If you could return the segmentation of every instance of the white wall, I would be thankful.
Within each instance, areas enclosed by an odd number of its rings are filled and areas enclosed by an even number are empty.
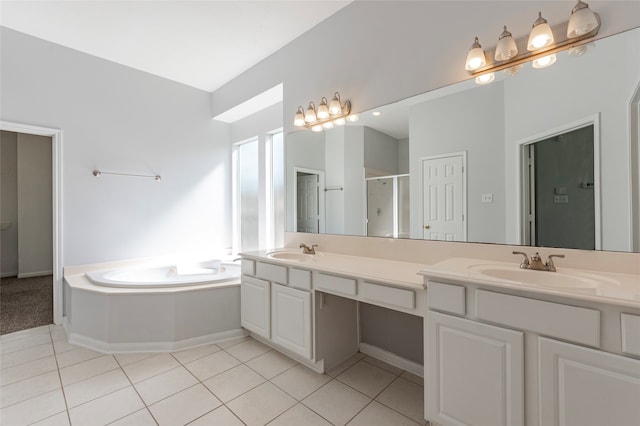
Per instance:
[[[17,133],[2,131],[0,134],[0,158],[1,162],[0,167],[0,193],[1,197],[0,204],[0,220],[4,229],[0,232],[0,276],[15,276],[18,272],[18,226],[17,183]]]
[[[399,156],[399,146],[398,141],[390,136],[371,128],[364,126],[364,164],[365,168],[372,169],[385,172],[389,175],[398,174]]]
[[[52,274],[53,270],[52,186],[52,141],[50,137],[31,135],[19,133],[17,137],[17,162],[18,234],[18,278]]]
[[[465,56],[476,35],[486,47],[494,46],[503,25],[507,24],[515,37],[526,36],[540,9],[551,23],[566,22],[575,2],[561,1],[455,1],[355,1],[277,52],[214,92],[211,98],[213,116],[230,108],[280,83],[284,83],[284,109],[286,134],[293,129],[292,122],[297,106],[339,91],[344,99],[351,98],[354,112],[360,112],[469,78],[463,66]],[[614,34],[640,25],[640,1],[589,1],[590,7],[599,13],[603,23],[598,37]]]
[[[546,74],[543,85],[531,83],[538,73],[531,72],[519,74],[517,80],[505,80],[505,105],[506,171],[505,176],[507,195],[507,243],[516,243],[519,228],[516,222],[518,201],[517,194],[517,172],[519,144],[535,135],[543,135],[554,129],[562,128],[574,122],[599,116],[601,145],[600,154],[602,233],[602,250],[631,250],[630,158],[629,134],[631,124],[629,110],[631,100],[640,79],[640,28],[623,34],[627,44],[609,39],[600,40],[598,45],[577,61],[565,57],[566,66],[560,67],[553,66],[539,71]],[[549,97],[559,92],[575,93],[570,98],[553,96],[555,102],[548,102]],[[616,70],[616,78],[609,79],[598,78],[611,69]]]
[[[411,238],[422,238],[423,233],[422,178],[422,158],[435,155],[467,151],[467,241],[504,242],[505,234],[504,224],[505,220],[504,145],[504,97],[503,86],[500,82],[428,101],[412,107],[410,115],[410,130],[409,147],[410,151],[411,231]],[[493,193],[493,203],[480,203],[482,193]]]
[[[210,110],[210,94],[10,30],[2,27],[0,80],[1,120],[58,128],[63,131],[63,215],[64,265],[79,264],[180,252],[224,249],[231,245],[230,196],[230,125],[213,122]],[[92,177],[93,169],[115,172],[162,175],[162,182],[147,179],[112,176]]]

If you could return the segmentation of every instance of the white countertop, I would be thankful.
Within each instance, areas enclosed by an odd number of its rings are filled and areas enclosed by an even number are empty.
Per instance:
[[[418,273],[426,268],[427,264],[422,264],[374,258],[331,253],[317,251],[315,255],[310,255],[303,260],[281,259],[270,257],[269,253],[281,251],[290,252],[300,252],[300,249],[279,249],[266,251],[264,250],[242,253],[242,257],[266,262],[322,272],[336,274],[386,283],[394,286],[413,289],[424,288],[423,277]]]
[[[453,258],[431,265],[425,265],[419,273],[430,279],[472,283],[499,288],[528,291],[534,293],[554,295],[595,302],[626,306],[640,309],[640,275],[622,274],[608,272],[586,271],[557,266],[557,272],[520,270],[522,274],[526,274],[527,282],[518,281],[510,279],[498,278],[484,274],[482,270],[519,270],[519,263],[496,262],[481,259],[461,258]],[[585,280],[594,287],[588,288],[581,288],[565,287],[561,285],[562,277],[567,277],[568,282],[573,276]],[[544,280],[560,282],[556,285],[548,285]],[[558,274],[552,276],[546,274]]]

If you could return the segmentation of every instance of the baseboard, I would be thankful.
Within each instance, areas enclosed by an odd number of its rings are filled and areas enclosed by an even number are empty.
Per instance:
[[[283,354],[305,366],[317,373],[321,374],[325,373],[324,359],[317,362],[310,360],[292,352],[275,344],[269,340],[262,337],[253,333],[250,333],[251,337],[268,346],[275,349]]]
[[[0,273],[0,278],[10,277],[14,277],[18,275],[17,271],[13,271],[9,272],[6,272]]]
[[[248,335],[244,329],[239,329],[227,331],[171,342],[143,342],[121,343],[109,343],[71,332],[68,322],[65,319],[64,327],[67,334],[69,343],[85,347],[92,350],[103,353],[127,353],[150,352],[171,352],[183,350],[214,343],[219,343]]]
[[[30,272],[26,273],[18,273],[17,276],[18,279],[25,278],[29,278],[33,277],[44,276],[53,275],[53,272],[54,271],[51,270],[47,271]]]
[[[424,369],[423,365],[412,361],[380,348],[366,343],[361,342],[359,346],[360,352],[399,368],[410,372],[420,377],[424,377]]]

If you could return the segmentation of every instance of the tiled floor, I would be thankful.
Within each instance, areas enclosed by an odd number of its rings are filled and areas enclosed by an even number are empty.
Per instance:
[[[157,425],[296,425],[423,425],[423,383],[421,378],[372,358],[359,354],[325,375],[319,375],[253,339],[248,338],[172,353],[105,355],[67,343],[61,326],[45,326],[21,332],[5,335],[0,338],[0,425],[11,426],[27,424],[48,425],[130,425],[134,426]]]

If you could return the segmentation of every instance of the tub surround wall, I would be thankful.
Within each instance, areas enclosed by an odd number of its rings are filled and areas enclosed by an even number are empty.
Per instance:
[[[211,120],[209,93],[186,86],[2,27],[1,32],[0,84],[1,116],[2,121],[44,126],[62,129],[63,219],[63,265],[78,264],[213,248],[225,248],[231,246],[230,167],[229,125]],[[94,169],[114,172],[162,175],[162,181],[129,177],[107,176],[96,178],[91,174]]]

